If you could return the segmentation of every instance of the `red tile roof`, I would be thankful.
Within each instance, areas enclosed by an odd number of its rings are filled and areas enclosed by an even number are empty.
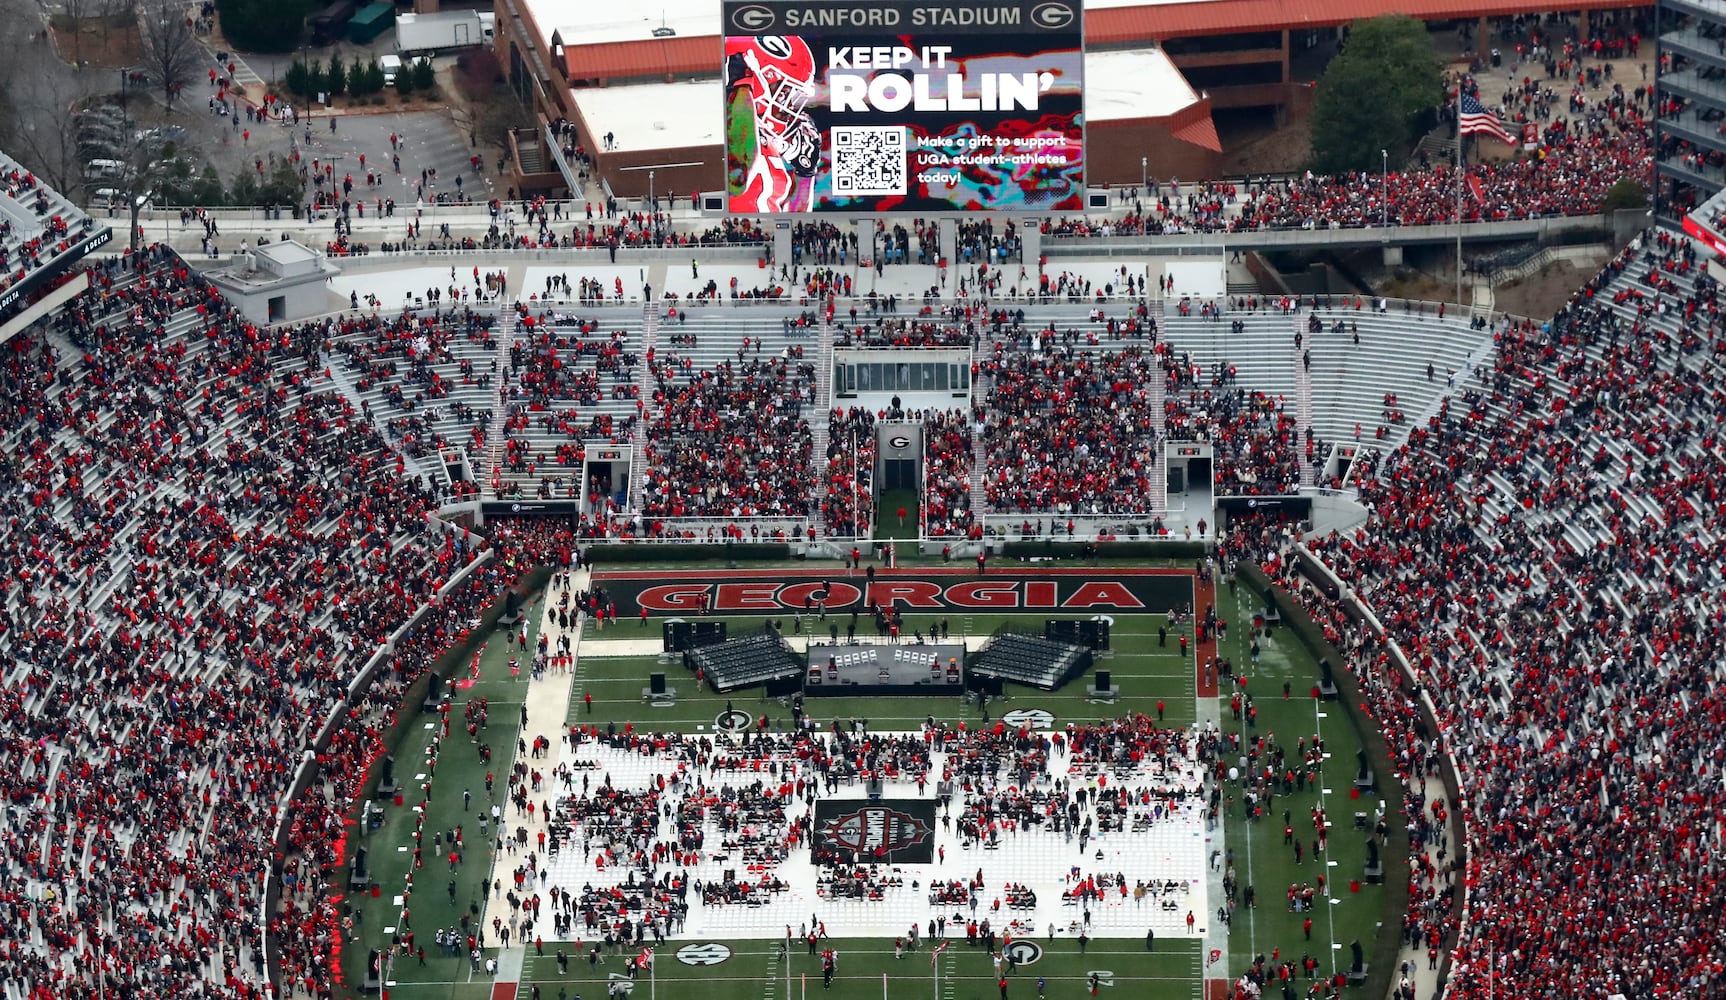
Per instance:
[[[722,51],[717,36],[700,37],[673,37],[587,45],[565,45],[562,52],[570,79],[613,79],[633,77],[717,73],[722,66]]]
[[[1113,44],[1182,37],[1229,34],[1292,29],[1332,27],[1389,13],[1400,13],[1427,20],[1441,20],[1504,16],[1550,9],[1530,0],[1212,0],[1208,2],[1174,3],[1090,10],[1084,14],[1087,44]],[[1620,9],[1627,5],[1623,0],[1568,0],[1565,10]],[[1645,2],[1629,6],[1653,6]]]

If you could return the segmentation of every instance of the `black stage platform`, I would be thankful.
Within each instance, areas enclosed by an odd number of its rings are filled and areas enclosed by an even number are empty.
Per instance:
[[[808,668],[803,691],[807,696],[877,694],[958,694],[963,690],[965,649],[962,643],[896,643],[874,644],[811,645],[808,650]]]

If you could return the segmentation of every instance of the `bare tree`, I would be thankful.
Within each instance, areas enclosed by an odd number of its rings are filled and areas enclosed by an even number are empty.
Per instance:
[[[82,5],[96,18],[104,45],[110,42],[114,29],[128,27],[138,23],[138,0],[73,0]]]
[[[142,46],[142,60],[146,72],[161,84],[166,105],[171,108],[181,88],[192,80],[203,59],[201,47],[195,34],[194,27],[183,6],[170,0],[154,0],[150,4],[139,8],[138,21]]]
[[[76,200],[82,180],[82,160],[78,146],[78,134],[70,115],[78,96],[73,85],[63,76],[20,72],[9,62],[0,60],[0,93],[4,93],[5,114],[0,116],[0,142],[53,188]]]
[[[507,149],[509,131],[519,127],[533,127],[534,117],[507,86],[496,85],[477,96],[462,95],[461,99],[450,103],[447,108],[458,129],[469,136],[471,149],[483,145],[489,148]]]
[[[71,36],[72,44],[72,61],[75,66],[82,62],[81,50],[84,21],[91,13],[94,0],[62,0],[59,4],[61,17]]]

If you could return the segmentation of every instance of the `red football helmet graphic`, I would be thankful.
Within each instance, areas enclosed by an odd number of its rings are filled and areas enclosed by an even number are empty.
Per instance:
[[[803,110],[813,93],[814,59],[809,46],[801,37],[767,35],[727,38],[728,86],[748,86],[751,94],[751,101],[763,139],[784,140],[803,122]]]

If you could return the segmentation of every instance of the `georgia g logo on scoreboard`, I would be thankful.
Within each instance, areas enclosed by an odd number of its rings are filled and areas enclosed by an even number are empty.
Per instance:
[[[776,18],[774,11],[763,5],[756,4],[740,7],[733,11],[732,19],[735,26],[746,34],[759,33],[773,24]]]
[[[1071,8],[1067,4],[1058,2],[1046,2],[1033,9],[1030,15],[1030,20],[1039,27],[1056,30],[1066,28],[1074,22],[1076,16]]]

